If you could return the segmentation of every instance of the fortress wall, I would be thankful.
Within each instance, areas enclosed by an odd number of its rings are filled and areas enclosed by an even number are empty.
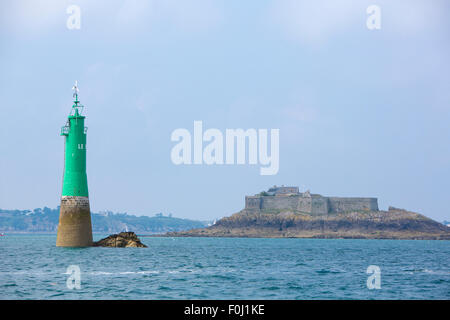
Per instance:
[[[267,196],[265,197],[261,197],[261,209],[285,209],[296,210],[307,213],[318,214],[326,214],[329,212],[328,199],[324,197],[315,197],[287,196]]]
[[[310,197],[297,197],[298,201],[297,210],[303,212],[308,213],[312,212],[312,198]]]
[[[332,197],[328,197],[329,207],[329,211],[335,213],[346,212],[356,210],[363,210],[378,211],[378,207],[377,198],[350,198]]]
[[[261,209],[284,209],[297,210],[298,202],[299,197],[295,196],[266,196],[261,198]]]
[[[377,198],[351,198],[331,197],[313,196],[247,196],[245,196],[245,208],[250,209],[261,209],[290,210],[294,210],[307,213],[316,214],[339,213],[343,212],[365,210],[378,211],[378,207]]]
[[[311,211],[309,211],[313,214],[327,214],[329,211],[328,199],[324,197],[312,197]]]
[[[272,187],[274,188],[269,188],[268,192],[273,192],[277,194],[298,194],[299,192],[299,188],[297,187]]]
[[[252,209],[250,208],[256,209],[254,208],[260,209],[261,207],[261,197],[257,196],[246,196],[245,199],[245,208],[248,209]]]
[[[328,205],[328,199],[324,197],[304,197],[298,196],[297,199],[298,199],[298,203],[297,210],[302,212],[314,214],[327,214],[329,210]]]

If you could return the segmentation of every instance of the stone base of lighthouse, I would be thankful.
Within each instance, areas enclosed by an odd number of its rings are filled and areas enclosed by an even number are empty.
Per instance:
[[[89,201],[89,197],[71,196],[63,196],[61,200],[60,212],[57,236],[56,246],[67,247],[83,247],[92,246],[93,241],[92,232],[92,228]]]

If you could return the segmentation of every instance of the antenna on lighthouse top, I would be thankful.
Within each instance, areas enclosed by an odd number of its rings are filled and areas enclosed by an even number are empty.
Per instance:
[[[73,109],[71,110],[75,110],[74,115],[76,116],[80,115],[80,110],[79,112],[78,108],[81,108],[81,113],[82,111],[84,106],[80,104],[80,102],[78,98],[79,89],[78,86],[78,81],[75,81],[75,83],[72,89],[74,91],[73,95],[74,99]]]
[[[78,97],[79,88],[78,90],[78,82],[76,79],[74,86],[73,85],[72,90],[74,90],[73,96],[75,99],[75,104],[76,106],[79,102]]]
[[[78,82],[76,79],[74,86],[73,85],[72,90],[76,91],[75,92],[76,95],[79,91],[78,86]]]

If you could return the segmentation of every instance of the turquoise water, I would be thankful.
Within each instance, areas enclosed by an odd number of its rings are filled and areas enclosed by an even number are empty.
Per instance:
[[[450,299],[450,241],[353,240],[208,238],[140,238],[150,248],[96,248],[74,249],[55,247],[56,235],[8,235],[0,238],[0,299]],[[381,271],[381,289],[368,290],[366,269],[370,265],[378,265]],[[68,289],[66,282],[69,276],[66,272],[68,265],[78,265],[81,272],[81,289]],[[95,241],[103,236],[95,235]]]

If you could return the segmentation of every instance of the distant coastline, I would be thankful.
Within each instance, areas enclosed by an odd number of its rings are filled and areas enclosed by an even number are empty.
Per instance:
[[[205,227],[212,222],[206,221],[200,221],[178,218],[158,213],[152,217],[146,216],[137,216],[125,213],[102,212],[104,213],[92,213],[92,226],[94,234],[107,234],[116,233],[129,230],[134,232],[139,235],[164,233],[174,231],[182,231]],[[59,207],[53,209],[46,207],[32,210],[10,210],[0,209],[0,232],[7,234],[9,233],[20,234],[32,233],[37,234],[56,234],[57,230],[59,214]]]

